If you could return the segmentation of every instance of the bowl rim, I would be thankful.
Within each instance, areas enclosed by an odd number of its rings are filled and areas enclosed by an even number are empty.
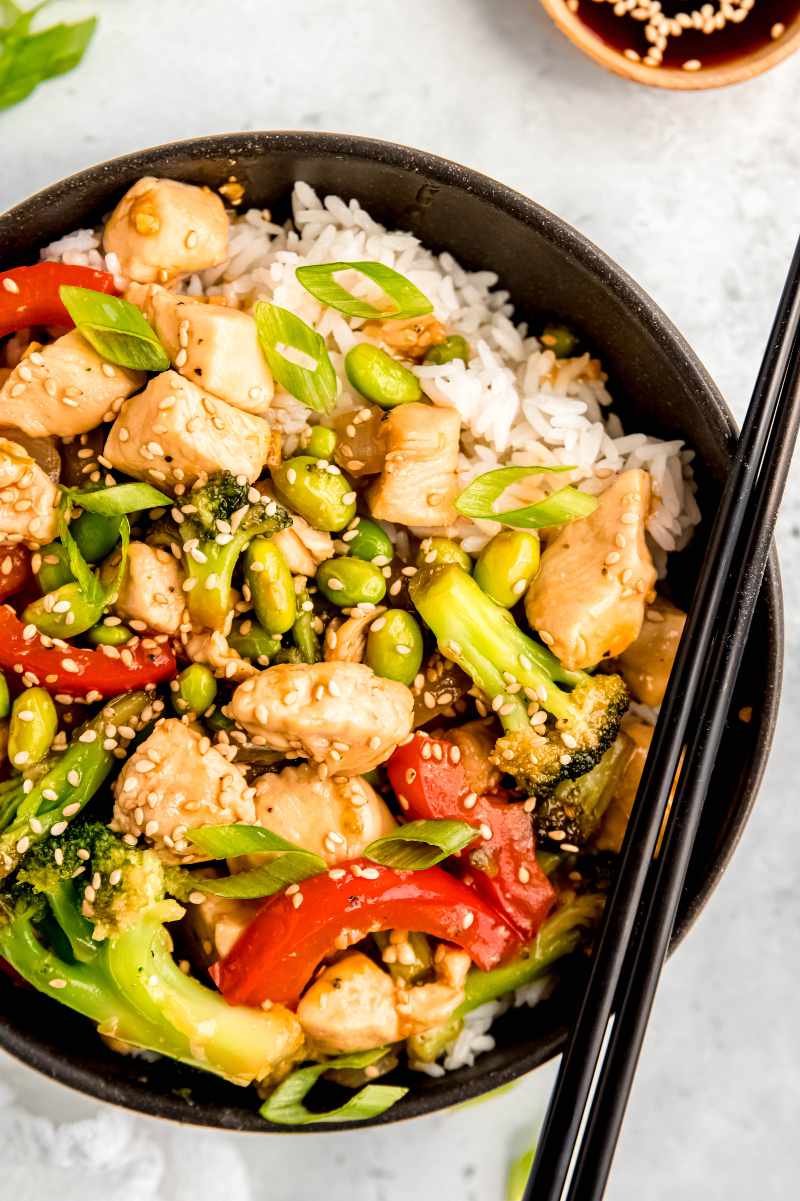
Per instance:
[[[275,152],[310,153],[347,160],[366,159],[417,172],[427,180],[468,191],[488,205],[531,225],[593,275],[598,275],[658,344],[667,344],[681,355],[681,370],[709,404],[707,416],[720,443],[729,447],[737,432],[736,423],[716,384],[675,325],[623,268],[566,221],[527,196],[481,172],[432,153],[381,139],[324,131],[264,130],[216,134],[173,141],[98,162],[43,187],[0,215],[0,237],[35,207],[80,191],[102,179],[119,177],[120,185],[137,174],[157,172],[178,154],[193,159],[220,157],[231,159],[233,172],[238,155]],[[56,1082],[93,1097],[147,1115],[191,1125],[253,1133],[330,1133],[404,1121],[465,1103],[455,1072],[439,1079],[436,1094],[419,1094],[411,1112],[393,1109],[365,1124],[311,1124],[301,1127],[277,1127],[263,1121],[254,1105],[252,1123],[243,1126],[238,1112],[224,1105],[204,1105],[202,1117],[178,1095],[160,1094],[155,1103],[147,1088],[134,1078],[123,1085],[81,1065],[64,1061],[37,1041],[0,1022],[0,1048]],[[762,589],[768,615],[769,669],[760,718],[763,735],[751,768],[749,793],[738,810],[736,821],[708,867],[699,890],[673,933],[671,952],[690,930],[723,874],[743,834],[759,792],[775,730],[782,684],[784,640],[782,595],[777,551],[773,545]],[[537,1045],[539,1049],[499,1068],[486,1069],[480,1089],[471,1090],[476,1100],[530,1072],[560,1052],[567,1032],[564,1026]]]

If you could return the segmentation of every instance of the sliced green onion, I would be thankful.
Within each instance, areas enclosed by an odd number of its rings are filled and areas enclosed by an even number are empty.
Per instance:
[[[311,852],[299,851],[286,851],[278,854],[274,860],[255,868],[216,879],[204,878],[190,872],[185,873],[185,884],[193,890],[230,899],[257,899],[271,896],[287,886],[320,874],[326,870],[326,863],[321,857]]]
[[[523,1201],[526,1187],[532,1167],[536,1149],[535,1145],[513,1160],[509,1168],[506,1186],[506,1201]]]
[[[421,870],[434,866],[450,856],[457,854],[473,841],[480,834],[474,825],[456,820],[442,819],[413,821],[399,827],[368,845],[364,852],[365,856],[378,863],[401,870]]]
[[[536,504],[500,512],[495,511],[495,503],[508,487],[520,480],[539,473],[556,473],[574,470],[572,466],[510,466],[488,472],[476,478],[459,496],[454,503],[457,510],[467,518],[492,520],[515,528],[535,529],[558,525],[572,520],[589,516],[597,507],[598,501],[596,497],[569,486],[554,492]]]
[[[102,357],[113,363],[129,369],[153,372],[168,370],[170,363],[169,356],[141,311],[133,304],[121,298],[88,289],[63,284],[59,290],[61,300],[80,333]]]
[[[88,490],[68,489],[64,490],[70,501],[85,511],[111,517],[172,505],[172,499],[149,484],[136,482],[117,485],[106,488]]]
[[[216,859],[234,858],[243,855],[280,852],[297,852],[308,854],[303,849],[262,827],[238,823],[237,824],[199,827],[189,832],[188,837],[211,858]]]
[[[404,319],[424,315],[433,311],[433,305],[423,293],[409,280],[391,268],[377,262],[336,262],[336,263],[308,265],[296,269],[296,277],[306,290],[319,301],[351,317],[382,319]],[[392,307],[380,308],[363,299],[354,296],[335,280],[335,274],[348,270],[357,271],[378,285],[392,302]]]
[[[378,1116],[383,1113],[404,1096],[408,1090],[402,1087],[371,1084],[361,1089],[339,1108],[322,1113],[314,1113],[307,1109],[304,1103],[306,1097],[320,1076],[332,1069],[359,1069],[370,1066],[386,1054],[388,1048],[382,1047],[368,1051],[343,1056],[293,1071],[274,1091],[261,1108],[260,1113],[267,1121],[282,1125],[304,1125],[319,1123],[362,1121]]]
[[[255,305],[255,316],[261,349],[275,379],[292,395],[314,411],[328,413],[334,406],[337,394],[338,381],[321,335],[288,310],[263,301]],[[283,351],[287,349],[293,351],[316,365],[305,366],[293,361]]]
[[[80,589],[85,606],[105,608],[114,603],[119,594],[127,565],[128,551],[130,539],[130,524],[124,516],[120,524],[120,561],[113,581],[109,587],[103,587],[98,571],[93,571],[82,554],[66,520],[66,511],[62,510],[59,532],[59,537],[66,550],[69,567],[76,582]]]

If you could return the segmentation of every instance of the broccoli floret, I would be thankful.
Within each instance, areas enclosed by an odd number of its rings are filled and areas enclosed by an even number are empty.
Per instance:
[[[92,799],[106,779],[115,763],[114,748],[106,745],[109,726],[113,726],[118,737],[121,730],[137,731],[163,708],[163,703],[148,692],[140,690],[120,696],[106,704],[98,714],[76,731],[68,747],[62,754],[48,757],[45,771],[38,770],[18,776],[4,785],[0,791],[0,880],[9,875],[28,852],[43,840],[53,841],[62,836],[69,823]]]
[[[441,653],[458,664],[489,700],[507,732],[497,741],[493,761],[533,797],[547,796],[561,780],[576,779],[590,771],[614,741],[629,700],[626,687],[620,676],[567,671],[555,656],[520,630],[510,613],[489,598],[470,575],[454,563],[425,567],[412,578],[409,588],[413,603],[436,637]]]
[[[595,766],[587,773],[577,779],[561,782],[551,794],[540,799],[533,816],[538,846],[548,841],[563,851],[576,851],[585,845],[597,828],[617,788],[628,757],[626,741],[623,735],[619,735]]]
[[[273,534],[291,525],[291,516],[276,501],[269,498],[249,503],[249,486],[240,484],[228,471],[214,476],[188,494],[180,509],[184,519],[179,526],[169,519],[165,520],[154,534],[155,540],[178,548],[189,586],[186,601],[192,624],[197,627],[229,631],[234,613],[232,578],[239,557],[254,538]]]
[[[88,823],[76,825],[73,836],[65,845],[62,863],[42,848],[7,882],[0,896],[0,953],[30,985],[96,1022],[100,1033],[127,1047],[151,1050],[222,1076],[235,1083],[248,1084],[280,1073],[301,1053],[302,1033],[296,1019],[278,1006],[269,1011],[229,1005],[221,995],[184,973],[173,960],[170,934],[165,924],[183,916],[182,906],[165,896],[165,877],[160,861],[153,852],[130,847],[103,827]],[[58,949],[65,937],[51,937],[54,922],[58,934],[66,937],[69,952]],[[84,874],[75,879],[76,862]]]

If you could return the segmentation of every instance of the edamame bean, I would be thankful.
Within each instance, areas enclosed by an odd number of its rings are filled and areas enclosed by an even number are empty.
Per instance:
[[[390,609],[371,624],[366,643],[365,662],[378,675],[410,686],[419,672],[423,656],[423,639],[419,624],[411,614],[401,609]]]
[[[309,455],[298,455],[281,463],[272,473],[272,479],[280,499],[292,509],[303,517],[316,529],[327,532],[336,532],[343,529],[355,517],[356,495],[349,481],[335,464],[320,466],[318,460]]]
[[[337,436],[335,430],[318,424],[311,429],[305,449],[306,454],[318,459],[332,460],[337,444]]]
[[[95,598],[88,597],[77,581],[72,581],[28,605],[23,612],[24,623],[34,625],[41,633],[54,638],[70,638],[86,632],[98,623],[106,605],[105,595],[101,594]]]
[[[235,623],[228,637],[228,643],[238,654],[263,666],[267,666],[272,658],[276,655],[281,648],[281,639],[268,633],[258,623],[249,617],[239,622]]]
[[[120,646],[129,641],[133,636],[132,630],[123,624],[111,625],[100,623],[89,629],[87,636],[89,641],[95,645]]]
[[[213,673],[208,666],[194,662],[178,675],[172,690],[172,700],[175,711],[180,715],[191,713],[201,715],[213,705],[217,694],[217,683]]]
[[[352,526],[342,536],[350,556],[370,562],[379,559],[378,566],[388,564],[394,556],[394,548],[391,540],[380,525],[368,518],[356,517]]]
[[[340,607],[349,607],[362,603],[378,604],[386,594],[386,582],[380,569],[372,564],[359,559],[337,557],[323,562],[317,571],[316,580],[319,589],[328,600]]]
[[[11,706],[10,697],[8,686],[4,675],[0,672],[0,720],[9,716]]]
[[[268,634],[281,634],[289,630],[294,623],[296,615],[296,597],[292,576],[287,563],[277,544],[267,538],[255,538],[248,547],[245,556],[245,579],[250,590],[253,606],[260,624]]]
[[[539,569],[540,545],[538,535],[529,531],[508,529],[500,532],[482,550],[475,568],[475,579],[484,592],[504,608],[510,608],[519,601]]]
[[[468,342],[460,335],[450,335],[443,342],[429,348],[424,357],[424,362],[438,365],[447,363],[459,358],[465,363],[469,362],[470,350]]]
[[[472,572],[472,560],[459,544],[453,540],[442,536],[433,536],[424,539],[420,544],[416,559],[417,566],[421,567],[444,563],[455,563],[468,572]]]
[[[352,348],[345,357],[345,369],[349,382],[362,395],[385,409],[421,400],[423,395],[419,381],[412,371],[381,349],[368,343],[361,343]]]
[[[302,656],[302,661],[309,664],[317,663],[322,659],[322,655],[319,638],[314,627],[316,619],[313,604],[308,591],[304,589],[297,597],[297,615],[292,631],[295,646]]]
[[[70,523],[70,530],[84,558],[91,563],[98,562],[107,556],[119,540],[120,533],[121,517],[111,517],[87,511],[83,511],[77,519]]]
[[[24,770],[36,764],[47,755],[58,727],[58,717],[55,705],[49,693],[41,686],[25,689],[12,704],[8,741],[8,754],[11,764],[19,770]]]
[[[566,326],[555,324],[550,324],[545,327],[540,340],[545,347],[552,350],[557,359],[571,357],[575,353],[578,343],[578,336]]]
[[[68,561],[66,549],[60,541],[55,541],[43,547],[40,553],[40,566],[37,572],[37,582],[43,594],[53,592],[65,584],[73,580],[73,576]]]

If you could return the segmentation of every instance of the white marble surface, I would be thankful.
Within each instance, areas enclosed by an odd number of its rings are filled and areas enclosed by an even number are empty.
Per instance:
[[[141,146],[206,132],[266,128],[315,128],[369,134],[424,147],[474,166],[526,192],[576,225],[620,261],[656,298],[693,343],[739,414],[743,410],[800,220],[799,59],[744,87],[715,94],[676,96],[637,89],[601,72],[560,39],[533,0],[355,0],[335,5],[324,0],[108,0],[54,5],[58,15],[102,10],[101,32],[80,72],[48,85],[18,109],[0,114],[0,208],[76,168]],[[794,725],[800,715],[800,689],[791,674],[800,653],[795,605],[800,601],[800,491],[796,480],[782,519],[780,536],[786,595],[789,672],[778,737],[761,800],[733,864],[698,926],[664,975],[609,1194],[611,1201],[746,1201],[783,1201],[794,1194],[800,1097],[800,1030],[796,1018],[796,983],[800,946],[800,904],[796,891]],[[87,1118],[98,1146],[115,1138],[126,1153],[145,1146],[150,1170],[83,1187],[82,1198],[173,1201],[217,1193],[224,1178],[230,1200],[426,1201],[455,1197],[500,1201],[505,1162],[543,1109],[552,1072],[539,1072],[505,1096],[467,1110],[383,1132],[295,1139],[260,1139],[181,1131],[145,1120],[126,1123],[4,1059],[3,1078],[16,1094],[16,1105],[0,1109],[0,1146],[20,1146],[16,1117],[24,1106],[46,1118]],[[22,1172],[5,1186],[21,1201],[73,1196],[63,1179]],[[44,1126],[42,1137],[58,1162],[82,1162],[67,1132]],[[212,1151],[224,1153],[215,1182],[201,1174]]]

